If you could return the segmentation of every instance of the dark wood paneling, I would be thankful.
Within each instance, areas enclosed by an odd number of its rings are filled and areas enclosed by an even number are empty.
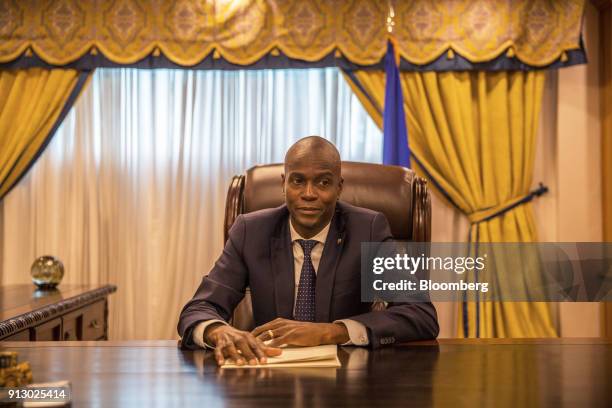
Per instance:
[[[35,327],[31,329],[32,331],[32,341],[57,341],[62,340],[62,322],[61,318],[56,318]]]
[[[597,9],[601,11],[611,7],[612,5],[612,0],[591,0],[591,2]]]
[[[69,341],[82,340],[83,315],[85,308],[81,308],[74,312],[62,316],[62,328],[63,332],[62,341]]]
[[[20,332],[14,334],[8,337],[3,339],[2,341],[30,341],[30,329],[27,329]]]
[[[85,311],[83,318],[83,335],[82,340],[95,340],[102,338],[106,335],[106,321],[105,317],[106,301],[99,301],[89,306]]]
[[[608,0],[597,1],[599,8],[599,54],[598,58],[600,63],[600,95],[602,124],[601,137],[601,148],[602,202],[603,238],[604,242],[612,242],[612,1]],[[602,334],[607,337],[612,337],[612,302],[602,303],[601,311],[602,315]]]
[[[60,329],[57,339],[81,340],[87,332],[87,339],[107,339],[107,322],[106,299],[108,295],[116,291],[116,287],[112,285],[98,286],[66,285],[57,290],[47,291],[39,291],[32,285],[11,285],[0,287],[0,339],[4,339],[28,328],[32,329],[52,320],[63,318],[64,329]],[[86,324],[86,312],[89,319]],[[86,310],[92,306],[91,312]]]

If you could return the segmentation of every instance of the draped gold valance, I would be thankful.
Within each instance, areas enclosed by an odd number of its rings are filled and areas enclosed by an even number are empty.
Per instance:
[[[385,0],[79,0],[0,0],[0,63],[7,63],[20,57],[34,54],[48,64],[65,65],[88,55],[102,55],[116,64],[132,64],[149,55],[158,56],[162,54],[172,62],[184,66],[195,65],[211,54],[234,64],[245,65],[252,64],[265,56],[283,54],[290,58],[316,62],[332,52],[358,65],[378,64],[386,50],[389,2]],[[580,29],[584,0],[494,0],[484,1],[462,0],[407,0],[393,2],[393,34],[398,41],[399,52],[404,59],[414,64],[428,64],[445,53],[451,58],[454,52],[473,62],[487,61],[505,53],[533,66],[544,66],[562,57],[564,52],[580,48]]]
[[[508,57],[515,57],[524,63],[535,66],[547,65],[560,58],[564,58],[564,52],[580,48],[580,33],[584,4],[584,0],[489,0],[480,1],[470,0],[460,1],[446,0],[440,1],[422,0],[396,1],[396,24],[393,31],[396,38],[400,54],[413,64],[427,64],[447,50],[454,50],[449,56],[456,52],[473,63],[486,62],[505,52]]]

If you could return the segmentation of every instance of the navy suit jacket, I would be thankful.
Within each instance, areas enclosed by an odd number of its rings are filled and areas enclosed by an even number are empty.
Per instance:
[[[244,296],[246,287],[250,287],[255,324],[259,326],[278,317],[293,319],[295,284],[293,255],[288,222],[289,214],[286,204],[276,208],[262,210],[239,216],[230,230],[229,238],[221,255],[208,275],[204,277],[194,296],[184,307],[179,318],[178,331],[182,338],[182,346],[189,348],[196,347],[192,338],[192,330],[200,322],[212,319],[230,320],[234,309]],[[371,303],[361,303],[361,280],[360,276],[361,242],[381,242],[393,239],[388,223],[383,214],[338,201],[317,272],[316,287],[316,322],[331,322],[335,320],[349,318],[362,323],[367,329],[371,347],[411,340],[436,338],[439,330],[435,308],[431,303],[390,303],[385,311],[371,311]]]

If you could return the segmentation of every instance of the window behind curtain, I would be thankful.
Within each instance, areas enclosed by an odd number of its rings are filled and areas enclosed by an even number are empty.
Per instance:
[[[226,192],[231,177],[258,163],[281,162],[288,147],[299,138],[312,134],[326,137],[337,145],[343,160],[381,162],[382,134],[366,113],[336,68],[298,70],[218,71],[99,69],[44,153],[28,174],[0,205],[4,224],[2,284],[29,282],[29,267],[35,257],[45,254],[58,256],[66,266],[65,283],[114,283],[119,291],[111,296],[110,339],[142,339],[175,338],[178,313],[221,252],[223,243],[222,228]]]

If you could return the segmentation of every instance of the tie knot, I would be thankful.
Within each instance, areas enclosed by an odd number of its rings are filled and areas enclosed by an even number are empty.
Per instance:
[[[301,239],[296,241],[299,243],[303,250],[304,254],[304,256],[310,256],[311,251],[318,242],[319,241],[313,240],[305,240]]]

